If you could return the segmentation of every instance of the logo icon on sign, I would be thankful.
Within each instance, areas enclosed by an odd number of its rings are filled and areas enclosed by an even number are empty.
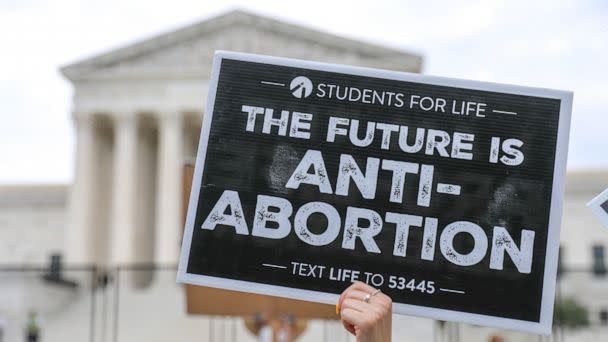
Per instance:
[[[290,89],[294,97],[299,98],[306,98],[312,93],[313,87],[312,81],[308,78],[304,76],[297,76],[291,81],[290,85]]]

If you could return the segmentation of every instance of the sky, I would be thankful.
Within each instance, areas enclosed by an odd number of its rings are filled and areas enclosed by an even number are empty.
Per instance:
[[[147,0],[52,0],[0,0],[0,184],[49,183],[69,183],[72,179],[75,141],[71,118],[71,85],[58,73],[61,66],[102,53],[236,9],[241,9],[344,36],[417,53],[424,57],[424,74],[574,91],[574,99],[568,165],[569,170],[608,169],[608,2],[602,0],[478,1],[326,1],[310,0],[303,2],[258,0],[254,1],[185,1],[154,2]]]

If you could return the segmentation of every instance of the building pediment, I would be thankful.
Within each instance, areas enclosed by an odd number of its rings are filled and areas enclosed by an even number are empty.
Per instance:
[[[85,60],[67,66],[61,69],[62,73],[73,82],[84,80],[127,78],[152,78],[156,79],[175,78],[208,78],[213,53],[217,50],[228,50],[307,59],[336,63],[385,68],[402,71],[419,72],[421,67],[421,57],[407,52],[349,39],[241,11],[234,11],[211,19]]]

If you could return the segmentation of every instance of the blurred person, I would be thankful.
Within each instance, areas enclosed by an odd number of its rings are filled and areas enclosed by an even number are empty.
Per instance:
[[[295,320],[293,316],[289,315],[282,319],[281,326],[277,334],[277,342],[293,342],[295,335]]]
[[[40,328],[38,323],[37,316],[36,312],[31,311],[28,315],[28,320],[27,320],[25,328],[26,342],[39,342],[40,330]]]
[[[340,314],[341,320],[346,330],[355,336],[357,342],[391,342],[392,310],[392,299],[380,291],[362,282],[355,282],[342,293],[336,306],[336,313]]]
[[[505,340],[503,336],[498,334],[493,334],[495,335],[490,336],[489,342],[505,342]]]
[[[264,316],[260,314],[256,314],[254,320],[255,328],[258,338],[258,342],[273,342],[273,331],[271,326],[269,320],[264,317]]]

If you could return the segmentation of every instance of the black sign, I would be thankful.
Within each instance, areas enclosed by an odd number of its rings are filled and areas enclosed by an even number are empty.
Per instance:
[[[215,57],[186,226],[178,279],[187,283],[335,304],[337,297],[353,280],[365,281],[392,297],[396,312],[549,334],[551,323],[572,93],[566,92],[475,82],[235,53],[220,52]]]

